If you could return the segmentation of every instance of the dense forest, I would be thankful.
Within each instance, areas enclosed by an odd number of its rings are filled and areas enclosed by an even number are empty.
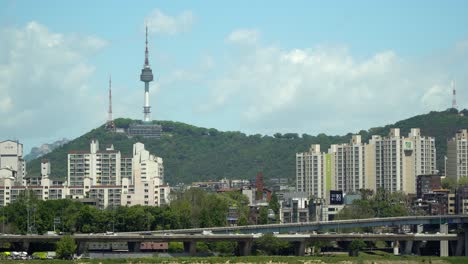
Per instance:
[[[111,133],[102,126],[92,130],[84,135],[73,140],[38,159],[30,161],[27,165],[29,175],[38,175],[40,171],[40,159],[45,158],[51,161],[52,177],[65,179],[67,172],[67,153],[72,150],[89,150],[90,139],[98,139],[102,150],[111,144],[124,155],[130,155],[133,143],[140,141],[144,143],[148,150],[164,159],[166,181],[172,184],[186,182],[229,178],[252,179],[258,171],[263,171],[266,179],[273,178],[294,178],[295,172],[295,153],[307,151],[311,144],[321,144],[321,151],[326,151],[331,144],[345,143],[350,140],[352,133],[341,136],[331,136],[324,134],[314,136],[306,134],[288,133],[283,134],[277,133],[272,136],[259,134],[247,135],[241,132],[224,132],[211,128],[202,128],[178,122],[166,121],[152,121],[163,126],[163,135],[161,139],[128,138],[125,134]],[[416,116],[382,127],[377,127],[357,132],[366,141],[373,135],[387,135],[391,127],[400,128],[402,135],[408,135],[410,128],[420,128],[422,135],[436,137],[437,161],[439,170],[443,170],[443,162],[448,139],[454,136],[457,130],[468,127],[468,111],[464,110],[459,113],[456,109],[449,109],[445,111],[435,112]],[[118,119],[114,121],[118,127],[125,128],[134,120],[126,119]]]

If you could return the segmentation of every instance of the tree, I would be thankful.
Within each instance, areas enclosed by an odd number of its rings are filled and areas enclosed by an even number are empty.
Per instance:
[[[268,207],[274,211],[275,215],[277,215],[279,213],[280,205],[278,201],[278,198],[276,194],[274,192],[271,197],[271,199],[269,203]]]
[[[442,188],[451,190],[455,190],[457,185],[457,184],[456,180],[452,178],[447,177],[443,179],[442,180],[441,182]]]
[[[458,180],[458,186],[467,186],[468,184],[468,177],[460,177]]]
[[[272,234],[264,234],[263,236],[257,239],[254,243],[255,247],[259,250],[268,255],[277,255],[282,253],[289,249],[289,243],[287,242],[282,241]]]
[[[358,256],[360,250],[361,250],[366,247],[366,243],[362,240],[358,239],[359,240],[354,240],[350,243],[349,248],[349,256]]]
[[[262,206],[261,208],[260,206],[259,212],[259,216],[257,225],[258,224],[267,224],[268,222],[268,211],[267,207]]]
[[[72,258],[74,253],[76,252],[77,246],[74,239],[69,235],[66,235],[61,238],[57,243],[56,248],[56,254],[58,258],[65,259],[70,259]]]

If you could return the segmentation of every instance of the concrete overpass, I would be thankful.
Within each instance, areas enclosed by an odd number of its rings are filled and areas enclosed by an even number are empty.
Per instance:
[[[238,243],[239,255],[247,255],[251,254],[253,242],[262,236],[259,234],[209,234],[205,235],[199,234],[167,234],[145,235],[139,234],[115,234],[111,235],[101,234],[76,234],[72,236],[78,244],[78,251],[81,252],[85,251],[89,242],[127,242],[130,251],[139,251],[139,246],[141,242],[183,242],[185,252],[195,256],[197,242],[212,242],[229,241]],[[292,243],[296,250],[296,255],[304,255],[306,243],[317,241],[352,241],[358,239],[366,241],[391,241],[398,252],[401,240],[404,244],[404,252],[410,254],[413,246],[413,241],[419,242],[424,241],[440,241],[444,242],[453,241],[458,241],[460,237],[455,234],[368,234],[351,234],[279,234],[275,235],[278,239]],[[52,243],[58,241],[61,236],[25,235],[2,235],[0,238],[0,243],[6,242],[20,244],[26,251],[31,243]]]
[[[398,217],[340,220],[322,222],[318,221],[314,222],[288,223],[284,224],[251,225],[245,226],[218,227],[208,228],[198,228],[171,230],[155,231],[150,232],[154,234],[172,233],[173,234],[195,234],[210,231],[217,234],[239,233],[243,234],[262,233],[297,233],[315,231],[336,230],[339,232],[344,229],[351,228],[380,227],[384,226],[389,227],[395,227],[403,225],[421,226],[428,225],[438,225],[440,233],[444,234],[448,234],[449,225],[456,225],[457,228],[462,228],[464,232],[458,235],[457,249],[453,250],[457,256],[464,250],[466,256],[468,256],[468,215],[440,215],[436,216],[410,216]],[[442,240],[440,246],[441,256],[448,256],[449,253],[448,240]],[[422,232],[422,229],[417,232]]]

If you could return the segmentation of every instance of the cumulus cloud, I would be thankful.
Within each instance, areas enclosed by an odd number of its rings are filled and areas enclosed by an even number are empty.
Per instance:
[[[186,32],[190,30],[195,20],[193,13],[190,11],[184,11],[179,14],[175,16],[171,16],[164,13],[158,9],[154,9],[151,14],[147,16],[145,20],[148,26],[149,33],[163,34],[174,35],[182,32]]]
[[[83,123],[94,124],[99,121],[100,117],[96,112],[102,112],[104,117],[105,103],[94,94],[88,82],[95,70],[94,66],[87,62],[90,55],[94,54],[106,46],[108,42],[93,36],[85,36],[69,35],[52,32],[46,27],[36,22],[31,22],[20,28],[0,28],[0,120],[2,120],[2,128],[0,132],[0,138],[19,138],[23,141],[32,138],[55,138],[72,134],[76,135],[76,131]],[[68,132],[61,134],[57,134],[64,130]]]
[[[324,45],[307,48],[285,49],[275,46],[258,46],[252,49],[242,49],[243,56],[236,56],[232,65],[221,77],[211,82],[211,100],[199,108],[207,112],[228,111],[235,108],[242,109],[239,118],[244,127],[268,133],[280,131],[343,133],[385,124],[432,110],[443,110],[450,107],[450,91],[449,86],[452,73],[450,69],[456,68],[468,69],[466,52],[451,61],[447,62],[445,57],[444,65],[451,65],[451,68],[441,68],[436,58],[429,58],[410,60],[403,58],[391,50],[384,50],[366,57],[355,57],[347,46],[330,46]],[[259,34],[242,34],[233,32],[226,38],[231,41],[243,41],[250,38],[244,36]],[[453,48],[460,55],[460,43]]]
[[[251,45],[256,44],[259,39],[259,33],[257,30],[253,29],[237,29],[239,30],[235,30],[228,35],[226,39],[226,41],[231,43],[238,44],[242,44]]]

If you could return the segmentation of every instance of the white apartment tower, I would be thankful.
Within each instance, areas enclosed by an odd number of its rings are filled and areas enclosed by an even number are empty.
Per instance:
[[[334,189],[338,190],[342,190],[346,193],[357,192],[358,190],[366,187],[365,166],[365,144],[362,144],[360,135],[353,135],[349,144],[332,145],[329,150],[332,155],[334,162],[334,183],[335,181]]]
[[[73,151],[68,154],[68,182],[69,186],[83,186],[86,178],[91,178],[91,185],[115,185],[120,184],[121,176],[121,155],[119,151],[114,150],[113,145],[102,152],[99,148],[99,142],[96,140],[92,140],[90,146],[90,152],[82,151]]]
[[[324,165],[324,155],[320,151],[320,145],[311,145],[309,152],[300,153],[296,153],[296,188],[298,192],[303,192],[307,193],[309,197],[321,198],[325,198],[325,188]]]
[[[26,175],[26,164],[23,158],[23,146],[20,142],[9,140],[0,142],[0,177],[5,178],[14,178],[15,184],[20,185],[24,185],[24,179]]]
[[[452,139],[448,141],[447,146],[447,155],[446,172],[446,176],[458,181],[462,177],[468,177],[468,129],[463,129],[458,132]]]

